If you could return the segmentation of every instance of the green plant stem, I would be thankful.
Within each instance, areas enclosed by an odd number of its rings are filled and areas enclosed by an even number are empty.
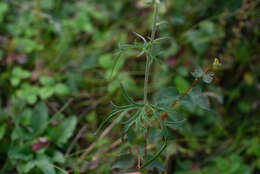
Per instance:
[[[151,37],[150,43],[151,41],[151,47],[149,48],[148,54],[146,54],[146,63],[145,72],[144,89],[144,104],[146,104],[148,103],[147,99],[148,93],[148,88],[149,78],[150,68],[152,63],[151,62],[151,55],[149,53],[152,52],[152,48],[153,42],[155,38],[156,29],[157,29],[156,25],[158,14],[158,3],[154,1],[154,6],[153,23]],[[141,162],[140,156],[138,156],[138,168],[140,168],[140,160]],[[146,155],[146,150],[147,144],[145,141],[145,148],[144,155]],[[148,136],[145,133],[144,137]]]
[[[148,88],[149,76],[151,63],[151,59],[150,55],[146,55],[146,64],[145,73],[144,90],[144,104],[148,104],[147,103]],[[151,37],[151,43],[154,41],[155,37],[156,29],[157,29],[156,25],[158,14],[158,3],[154,1],[154,10],[153,23]],[[149,50],[151,53],[152,49],[152,44],[151,45],[151,46]]]

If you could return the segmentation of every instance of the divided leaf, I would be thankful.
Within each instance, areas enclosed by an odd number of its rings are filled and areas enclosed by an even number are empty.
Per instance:
[[[179,94],[178,90],[174,87],[170,87],[162,89],[154,95],[154,100],[157,106],[158,105],[160,107],[170,107],[173,102],[178,99]]]
[[[203,71],[201,67],[197,66],[195,66],[195,68],[194,72],[191,72],[192,76],[196,78],[201,77],[203,75]]]
[[[193,103],[196,105],[197,105],[203,109],[208,110],[210,110],[210,106],[208,98],[204,95],[203,94],[200,87],[196,86],[195,86],[189,94]]]
[[[174,110],[170,110],[166,113],[168,113],[168,118],[166,123],[165,124],[169,127],[173,129],[177,129],[182,127],[185,121],[184,117],[181,114]]]
[[[180,104],[188,108],[189,108],[193,107],[198,106],[203,109],[208,110],[210,110],[210,105],[209,100],[202,92],[201,88],[198,86],[194,86],[191,91],[186,95],[180,99]]]
[[[209,72],[203,76],[202,80],[206,83],[208,83],[208,84],[212,82],[214,74],[213,72]]]
[[[77,119],[75,116],[70,116],[72,117],[67,118],[57,126],[53,128],[50,132],[50,136],[53,141],[58,144],[62,144],[66,143],[71,136],[72,136],[74,131],[76,127]]]

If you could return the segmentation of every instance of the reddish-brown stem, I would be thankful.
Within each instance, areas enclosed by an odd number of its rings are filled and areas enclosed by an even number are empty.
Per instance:
[[[189,93],[192,88],[196,85],[198,81],[200,81],[203,77],[205,75],[210,71],[211,71],[213,67],[212,65],[206,69],[201,76],[195,79],[189,87],[190,88],[188,88],[184,91],[185,92],[181,94],[178,98],[178,100],[174,101],[171,106],[172,107],[174,107],[179,101],[179,100]]]
[[[205,75],[210,71],[213,69],[213,65],[210,66],[205,70],[201,76],[195,79],[189,87],[189,88],[186,89],[178,98],[178,99],[173,102],[171,106],[173,108],[180,100],[181,99],[191,91],[191,90],[203,77]],[[162,114],[162,120],[164,120],[165,121],[167,117],[167,113],[166,112]]]
[[[141,159],[139,155],[138,158],[138,167],[137,165],[138,169],[139,170],[141,166]]]

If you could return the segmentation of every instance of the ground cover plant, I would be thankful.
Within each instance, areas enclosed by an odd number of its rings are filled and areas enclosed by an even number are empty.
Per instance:
[[[0,173],[42,173],[46,174],[61,173],[124,173],[128,172],[194,174],[214,173],[233,174],[258,174],[260,169],[259,138],[259,29],[259,1],[237,0],[226,1],[212,0],[163,0],[159,1],[139,0],[114,0],[113,2],[105,0],[1,0],[0,6]]]

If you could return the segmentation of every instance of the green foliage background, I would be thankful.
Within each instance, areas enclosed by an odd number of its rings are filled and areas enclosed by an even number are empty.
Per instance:
[[[143,0],[1,0],[0,7],[0,173],[10,172],[25,173],[42,173],[47,174],[64,173],[62,169],[70,173],[120,173],[124,170],[134,171],[137,163],[136,153],[142,153],[143,148],[135,148],[131,142],[116,144],[120,140],[122,125],[116,124],[120,118],[107,127],[108,134],[98,140],[95,136],[95,131],[102,120],[112,109],[109,103],[112,99],[117,104],[126,104],[120,91],[120,82],[135,101],[142,101],[145,57],[137,57],[138,51],[127,52],[120,59],[116,59],[118,43],[130,43],[138,39],[133,31],[146,36],[150,36],[152,21],[152,8]],[[259,13],[259,0],[163,0],[159,8],[159,18],[160,22],[158,35],[171,38],[156,47],[161,64],[156,63],[152,66],[149,94],[151,101],[156,91],[173,85],[182,93],[188,88],[193,80],[191,73],[198,64],[205,69],[218,57],[223,65],[215,75],[211,85],[200,83],[205,95],[211,102],[210,111],[201,109],[194,106],[184,107],[177,105],[177,110],[181,111],[186,120],[182,128],[172,129],[170,143],[159,159],[149,166],[149,173],[158,173],[165,170],[170,174],[220,174],[256,174],[260,172],[260,108],[260,104]],[[157,130],[151,130],[150,136],[153,141],[149,147],[152,151],[158,149],[161,144]],[[137,142],[142,146],[143,141],[141,137]],[[88,153],[81,158],[86,148]]]

